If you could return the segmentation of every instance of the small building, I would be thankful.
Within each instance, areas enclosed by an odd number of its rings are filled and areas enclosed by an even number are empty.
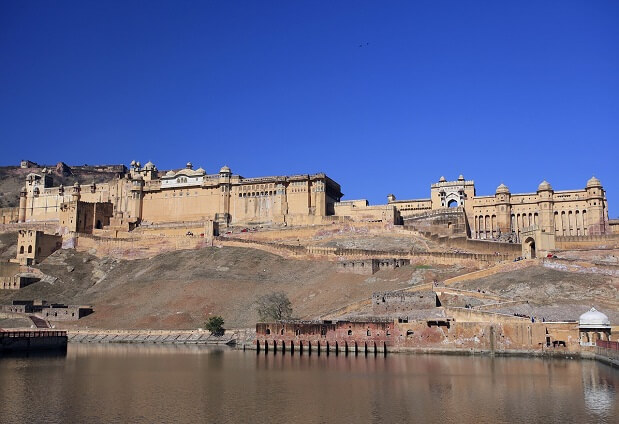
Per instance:
[[[28,160],[21,160],[20,163],[20,168],[24,169],[29,168],[36,168],[40,167],[38,164],[32,161]]]
[[[54,252],[62,247],[62,236],[58,235],[46,234],[42,231],[30,230],[19,230],[18,235],[17,252],[16,259],[19,264],[26,265],[32,265],[40,262]]]
[[[56,303],[50,303],[44,300],[14,300],[11,305],[0,305],[0,311],[18,313],[33,314],[46,320],[55,321],[71,321],[78,320],[94,312],[92,306],[74,305],[68,305]]]
[[[593,308],[583,314],[579,318],[579,333],[580,345],[585,346],[595,346],[597,340],[610,341],[611,339],[611,327],[609,317]]]

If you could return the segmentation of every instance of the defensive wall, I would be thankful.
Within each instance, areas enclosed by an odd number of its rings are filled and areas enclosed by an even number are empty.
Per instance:
[[[436,299],[434,293],[430,291],[416,292],[390,291],[392,292],[376,292],[372,294],[372,313],[378,315],[396,314],[406,313],[412,310],[421,309],[428,309],[436,306]]]
[[[19,208],[17,207],[9,207],[5,208],[0,208],[0,224],[4,224],[15,223],[18,221]]]
[[[273,242],[269,242],[232,237],[217,237],[216,240],[222,242],[231,241],[249,246],[263,245],[272,247],[277,250],[286,251],[293,255],[297,255],[330,256],[334,259],[340,257],[381,258],[387,259],[396,257],[404,259],[409,259],[411,263],[418,262],[442,264],[451,264],[458,263],[473,266],[485,265],[512,260],[511,256],[500,254],[485,254],[461,252],[423,252],[411,250],[378,250],[324,247],[308,246],[296,246]]]
[[[346,260],[340,259],[337,263],[337,272],[352,273],[366,275],[372,275],[380,270],[389,269],[394,269],[411,264],[409,259],[372,259],[350,260]]]
[[[556,249],[561,250],[586,249],[605,247],[604,248],[612,249],[619,248],[619,234],[603,234],[601,235],[573,236],[556,236],[555,241]]]

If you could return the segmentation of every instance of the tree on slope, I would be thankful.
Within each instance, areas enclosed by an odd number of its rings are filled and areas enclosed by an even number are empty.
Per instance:
[[[266,294],[259,297],[256,302],[258,313],[261,321],[274,321],[291,318],[292,314],[292,308],[291,303],[286,294],[282,292],[274,292],[272,293]]]

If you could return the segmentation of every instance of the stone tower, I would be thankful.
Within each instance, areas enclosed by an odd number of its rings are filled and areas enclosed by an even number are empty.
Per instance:
[[[504,184],[500,184],[497,188],[495,194],[495,200],[497,215],[497,221],[496,225],[501,234],[511,233],[511,224],[510,215],[511,209],[510,202],[511,194],[508,187]],[[492,230],[495,231],[494,227]]]
[[[588,234],[593,235],[598,235],[606,233],[605,207],[604,203],[605,199],[603,187],[602,186],[600,180],[593,176],[592,178],[588,180],[586,185],[587,201],[587,222]]]
[[[220,200],[218,209],[219,211],[216,218],[220,225],[227,226],[230,221],[230,207],[231,185],[230,183],[231,171],[229,167],[224,165],[220,170],[219,173]]]
[[[550,233],[555,234],[555,228],[553,210],[553,203],[554,191],[552,187],[545,179],[538,187],[537,193],[538,195],[539,218],[537,224],[541,231],[550,234]]]

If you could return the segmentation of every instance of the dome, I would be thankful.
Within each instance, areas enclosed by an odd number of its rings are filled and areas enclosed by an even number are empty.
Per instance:
[[[205,174],[205,170],[201,167],[199,167],[195,172],[199,174]]]
[[[464,178],[462,174],[460,174],[458,178],[458,181],[464,181]]]
[[[598,179],[594,176],[593,176],[587,181],[586,188],[599,187],[601,187],[601,183],[599,179]]]
[[[592,307],[591,309],[583,314],[579,318],[579,328],[610,328],[610,322],[608,317],[604,314],[598,311]]]
[[[550,184],[545,180],[538,186],[538,191],[551,190],[552,190],[552,188]]]
[[[446,182],[446,180],[444,176],[441,176],[439,180],[439,182]]]
[[[135,166],[136,165],[136,161],[134,160],[132,160],[130,164],[130,166]]]
[[[186,168],[191,169],[193,168],[193,166],[191,162],[187,162],[186,167]]]
[[[177,174],[173,171],[172,170],[168,171],[165,175],[165,177],[173,177]]]
[[[80,186],[79,182],[75,182],[73,186],[76,187],[80,187]]]
[[[21,192],[25,193],[27,190],[26,186],[24,186],[21,188]]]
[[[218,172],[223,173],[231,173],[231,171],[229,167],[225,165],[220,169],[220,171]]]
[[[150,161],[149,161],[144,165],[144,169],[146,170],[150,170],[155,168],[154,164]]]
[[[497,187],[496,192],[497,193],[509,193],[509,188],[504,184],[502,183]]]

